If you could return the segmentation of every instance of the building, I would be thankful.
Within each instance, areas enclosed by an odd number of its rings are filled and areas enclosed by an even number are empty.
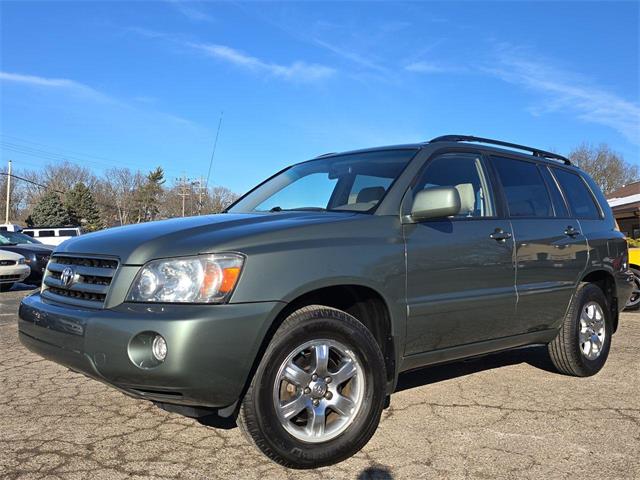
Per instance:
[[[607,200],[612,209],[621,231],[627,236],[636,239],[640,238],[640,181],[626,185],[606,196]]]

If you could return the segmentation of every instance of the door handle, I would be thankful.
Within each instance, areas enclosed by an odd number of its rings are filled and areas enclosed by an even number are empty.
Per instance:
[[[564,234],[572,238],[580,235],[580,231],[576,229],[572,226],[569,226],[565,229]]]
[[[499,242],[503,242],[512,237],[512,235],[510,232],[506,232],[501,229],[497,229],[492,233],[490,234],[490,238],[495,240]]]

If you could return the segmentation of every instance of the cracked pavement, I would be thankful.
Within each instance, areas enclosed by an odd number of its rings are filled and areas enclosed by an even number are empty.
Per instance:
[[[568,478],[596,476],[600,478],[640,478],[640,318],[640,314],[623,313],[607,365],[597,376],[582,380],[553,373],[545,348],[529,348],[404,374],[374,437],[360,453],[338,465],[310,471],[290,471],[270,462],[246,442],[237,429],[218,429],[202,425],[195,420],[162,411],[148,402],[132,399],[104,385],[33,355],[21,346],[17,337],[17,305],[29,289],[0,294],[0,478],[99,479],[179,478],[184,479],[231,478],[255,479],[282,478],[412,479],[417,478]]]

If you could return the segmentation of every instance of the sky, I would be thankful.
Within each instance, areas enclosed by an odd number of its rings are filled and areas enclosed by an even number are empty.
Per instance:
[[[640,164],[640,1],[607,1],[393,2],[269,2],[99,1],[68,2],[0,1],[0,164],[13,160],[15,169],[34,169],[66,158],[101,173],[114,166],[148,171],[160,164],[171,182],[183,174],[191,178],[206,177],[220,118],[222,122],[209,185],[223,185],[240,194],[284,166],[325,153],[383,145],[426,141],[442,134],[470,134],[525,144],[566,154],[582,142],[607,143],[631,163]]]

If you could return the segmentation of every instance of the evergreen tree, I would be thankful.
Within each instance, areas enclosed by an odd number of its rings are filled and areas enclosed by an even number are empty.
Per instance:
[[[66,192],[65,199],[65,206],[69,213],[72,223],[82,226],[86,231],[95,231],[104,228],[100,217],[100,213],[95,202],[93,195],[83,182],[79,182],[70,190]]]
[[[40,199],[34,207],[32,212],[27,220],[27,224],[31,227],[46,227],[63,226],[71,224],[71,219],[69,213],[62,203],[58,194],[53,191],[47,191]]]
[[[162,185],[165,183],[164,172],[161,167],[157,167],[147,175],[145,184],[137,191],[136,198],[136,202],[138,210],[138,223],[142,222],[155,220],[159,211],[159,205],[163,191]]]

